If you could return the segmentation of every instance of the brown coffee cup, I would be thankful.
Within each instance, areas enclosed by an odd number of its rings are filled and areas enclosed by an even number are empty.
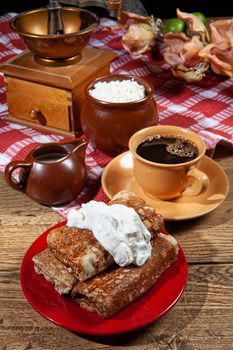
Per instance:
[[[153,198],[158,198],[164,200],[172,199],[182,195],[189,196],[199,195],[203,191],[207,189],[209,182],[208,176],[198,169],[198,164],[205,153],[206,149],[204,140],[197,134],[189,130],[179,127],[168,125],[158,125],[145,128],[135,133],[129,140],[129,149],[133,156],[134,172],[135,179],[147,195]],[[147,139],[157,136],[176,137],[182,139],[187,140],[195,146],[197,150],[197,155],[194,159],[176,164],[169,164],[156,162],[145,159],[138,154],[138,146]]]

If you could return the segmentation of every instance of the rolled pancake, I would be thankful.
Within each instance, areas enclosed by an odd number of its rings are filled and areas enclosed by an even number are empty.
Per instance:
[[[94,236],[91,231],[87,230],[63,226],[50,232],[47,238],[47,243],[49,248],[52,249],[57,259],[69,267],[71,267],[75,275],[79,281],[83,281],[98,274],[106,269],[114,263],[113,258],[97,240]],[[164,222],[162,216],[156,213],[154,209],[146,205],[145,200],[135,197],[134,193],[122,192],[113,201],[109,202],[109,205],[114,204],[122,204],[134,208],[153,237],[164,228]]]
[[[152,255],[143,266],[140,267],[133,265],[126,267],[116,267],[106,271],[84,282],[77,282],[74,286],[71,292],[72,298],[82,307],[90,311],[95,313],[104,318],[109,318],[142,296],[158,279],[161,274],[176,260],[178,253],[178,246],[176,241],[173,237],[160,233],[152,242]]]
[[[34,263],[34,268],[37,273],[43,275],[47,281],[52,283],[59,294],[68,294],[77,280],[72,272],[70,268],[68,268],[63,264],[57,260],[52,251],[48,249],[46,249],[33,257],[32,259]]]
[[[111,201],[107,204],[111,205],[116,204],[122,204],[128,207],[134,208],[134,210],[139,214],[140,218],[144,224],[150,232],[152,236],[152,238],[158,233],[164,230],[164,220],[162,216],[156,212],[154,208],[146,204],[146,202],[141,198],[136,197],[134,193],[124,190],[119,192],[111,199]]]
[[[47,238],[47,242],[50,249],[52,249],[55,256],[60,261],[71,268],[78,280],[83,281],[93,276],[102,271],[114,263],[114,259],[95,238],[91,231],[82,229],[67,227],[69,226],[63,226],[52,231],[51,231]]]

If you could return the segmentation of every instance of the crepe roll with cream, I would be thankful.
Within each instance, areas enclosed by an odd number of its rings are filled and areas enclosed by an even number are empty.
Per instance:
[[[51,249],[58,260],[67,266],[71,268],[77,278],[81,281],[85,280],[93,276],[102,271],[114,263],[114,259],[95,238],[90,230],[84,230],[73,227],[63,226],[52,231],[51,231],[47,238],[47,242],[50,249]]]
[[[102,202],[93,201],[82,205],[81,209],[77,210],[72,209],[69,213],[67,225],[51,231],[47,238],[48,247],[52,250],[57,259],[71,269],[79,281],[83,281],[98,274],[100,272],[105,270],[115,262],[120,266],[124,266],[134,263],[140,266],[147,260],[151,253],[150,240],[158,234],[164,227],[164,222],[161,216],[158,214],[141,199],[136,197],[133,193],[123,192],[118,194],[108,205]]]
[[[152,241],[152,254],[142,266],[137,266],[132,264],[126,267],[116,267],[111,268],[94,277],[82,282],[78,281],[74,286],[71,293],[74,300],[82,307],[89,311],[97,313],[100,316],[104,318],[109,318],[120,311],[143,295],[158,279],[163,272],[176,260],[178,253],[178,246],[176,241],[172,236],[160,233]]]
[[[57,260],[52,251],[48,249],[46,249],[34,256],[32,259],[34,263],[34,268],[37,273],[44,276],[46,280],[52,283],[59,294],[68,294],[77,280],[72,271],[72,270]]]

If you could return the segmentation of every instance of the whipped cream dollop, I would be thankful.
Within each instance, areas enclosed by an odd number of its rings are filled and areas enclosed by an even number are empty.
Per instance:
[[[117,264],[121,266],[126,266],[130,264],[134,264],[139,266],[143,265],[150,256],[152,248],[150,242],[151,234],[141,220],[139,216],[134,209],[125,206],[121,204],[114,204],[110,206],[102,202],[90,201],[89,203],[83,204],[79,210],[71,209],[68,215],[67,226],[72,227],[76,227],[82,229],[87,229],[92,231],[95,237],[112,256]]]

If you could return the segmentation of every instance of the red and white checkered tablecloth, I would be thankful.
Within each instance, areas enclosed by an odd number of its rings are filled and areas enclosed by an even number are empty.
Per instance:
[[[170,124],[184,127],[193,130],[203,137],[206,143],[208,155],[212,155],[218,142],[223,142],[231,147],[233,146],[233,79],[218,76],[210,73],[200,82],[196,84],[187,84],[173,78],[168,72],[168,67],[160,57],[152,58],[151,53],[138,56],[131,56],[124,50],[121,44],[122,30],[112,31],[108,30],[108,26],[116,24],[111,19],[101,19],[100,24],[93,34],[88,46],[108,50],[112,50],[119,55],[111,64],[111,73],[119,73],[142,77],[151,83],[155,90],[155,99],[158,105],[160,124]],[[0,75],[0,171],[4,171],[6,164],[15,159],[24,159],[28,152],[38,144],[63,140],[62,136],[47,134],[22,126],[6,122],[3,118],[8,112],[3,75]],[[108,201],[100,185],[102,171],[111,158],[88,145],[85,159],[88,173],[86,186],[75,201],[64,207],[53,208],[65,217],[71,207],[79,208],[82,203],[92,199]],[[12,31],[9,26],[9,20],[15,15],[10,13],[0,17],[0,64],[23,51],[25,48],[24,44],[17,34]],[[151,71],[150,64],[155,64],[163,69],[163,73],[157,74]]]

